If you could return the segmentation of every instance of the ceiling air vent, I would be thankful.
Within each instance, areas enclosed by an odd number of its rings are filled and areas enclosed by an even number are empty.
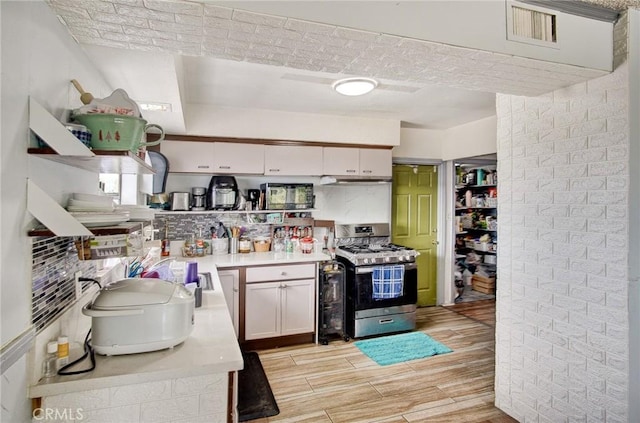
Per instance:
[[[526,9],[512,6],[513,34],[519,37],[523,37],[541,41],[556,42],[556,16],[551,14]]]
[[[516,41],[531,44],[553,47],[557,48],[557,15],[551,11],[538,9],[534,6],[516,4],[513,2],[507,2],[507,38],[512,41]]]

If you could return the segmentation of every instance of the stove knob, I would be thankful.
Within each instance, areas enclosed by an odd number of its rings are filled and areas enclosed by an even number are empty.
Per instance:
[[[387,256],[388,257],[384,257],[384,261],[386,262],[390,262],[391,260],[391,258]]]
[[[363,264],[368,264],[369,260],[368,258],[364,258],[363,260]]]

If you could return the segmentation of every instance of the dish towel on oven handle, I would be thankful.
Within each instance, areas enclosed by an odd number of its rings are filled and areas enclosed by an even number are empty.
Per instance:
[[[373,299],[391,299],[400,297],[403,293],[404,269],[404,265],[388,265],[386,266],[378,266],[373,268],[372,282],[373,286]]]

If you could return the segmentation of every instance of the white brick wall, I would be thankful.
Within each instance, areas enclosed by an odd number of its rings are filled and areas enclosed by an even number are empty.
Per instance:
[[[497,96],[499,197],[498,210],[501,220],[498,245],[501,257],[498,266],[496,349],[496,405],[522,422],[622,422],[628,420],[629,365],[628,286],[629,175],[628,68],[624,63],[613,74],[534,98],[501,95]]]
[[[42,409],[58,419],[50,417],[45,421],[55,423],[69,421],[69,416],[86,423],[176,423],[199,422],[226,423],[228,375],[224,373],[165,380],[51,396],[43,398]],[[43,420],[34,418],[34,422]]]

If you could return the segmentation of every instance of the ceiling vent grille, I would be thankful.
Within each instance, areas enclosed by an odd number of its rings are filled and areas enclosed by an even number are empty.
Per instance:
[[[523,8],[522,7],[512,6],[512,34],[519,37],[546,42],[556,42],[556,16],[552,14]]]
[[[529,44],[557,49],[560,48],[558,40],[558,12],[536,6],[514,1],[506,0],[506,15],[507,31],[506,36],[508,40],[516,42]]]

